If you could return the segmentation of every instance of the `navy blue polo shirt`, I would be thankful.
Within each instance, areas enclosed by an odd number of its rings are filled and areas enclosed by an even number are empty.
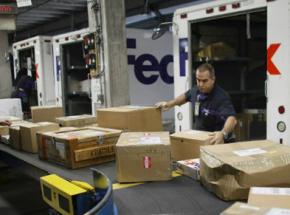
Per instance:
[[[195,129],[207,131],[219,131],[223,129],[224,124],[226,120],[229,116],[235,116],[236,113],[232,104],[229,96],[227,92],[217,85],[215,85],[212,91],[207,94],[200,92],[196,86],[189,90],[185,93],[186,99],[192,103],[194,121],[195,123]],[[196,103],[199,103],[199,109],[197,117],[195,114],[195,109]]]

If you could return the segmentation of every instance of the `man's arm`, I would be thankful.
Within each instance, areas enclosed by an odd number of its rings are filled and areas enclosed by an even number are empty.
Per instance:
[[[11,124],[12,123],[8,120],[3,120],[5,121],[0,121],[0,125],[3,126],[10,126]]]
[[[162,109],[162,111],[166,111],[173,107],[177,105],[179,106],[185,104],[187,102],[187,98],[186,98],[185,94],[182,94],[180,95],[174,99],[169,101],[164,101],[156,103],[155,106]]]
[[[214,132],[212,140],[209,142],[212,144],[219,144],[224,143],[224,137],[231,133],[234,129],[237,122],[236,118],[233,116],[229,116],[226,120],[223,129],[220,131]]]

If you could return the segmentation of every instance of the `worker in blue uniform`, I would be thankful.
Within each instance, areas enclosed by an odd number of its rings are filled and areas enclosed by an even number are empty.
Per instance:
[[[193,121],[195,125],[195,129],[200,130],[213,132],[211,142],[211,144],[218,144],[232,142],[234,141],[233,131],[235,126],[237,122],[236,117],[236,113],[233,106],[229,96],[224,90],[215,83],[216,78],[214,69],[211,64],[206,63],[199,66],[196,71],[196,85],[191,88],[191,89],[172,100],[160,102],[155,105],[165,111],[177,105],[182,105],[187,102],[191,102],[193,107],[194,117]]]

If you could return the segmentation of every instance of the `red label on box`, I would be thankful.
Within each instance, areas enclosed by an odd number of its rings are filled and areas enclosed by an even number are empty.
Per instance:
[[[147,156],[146,155],[143,159],[144,168],[151,168],[151,157]]]

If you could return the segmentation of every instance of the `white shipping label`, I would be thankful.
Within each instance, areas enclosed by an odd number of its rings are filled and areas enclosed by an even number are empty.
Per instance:
[[[65,147],[64,143],[56,142],[55,143],[56,148],[59,153],[59,156],[63,159],[65,159],[66,158],[65,153]]]
[[[264,215],[290,215],[290,211],[289,209],[277,208],[272,208]]]
[[[249,149],[241,150],[236,150],[232,152],[237,155],[242,157],[247,156],[255,155],[260,154],[266,153],[266,151],[260,148],[253,148]]]
[[[251,189],[251,193],[261,195],[285,195],[290,196],[290,188],[270,188],[266,187],[268,188],[256,187],[252,187]]]
[[[142,144],[160,144],[161,142],[161,141],[160,137],[156,136],[145,136],[143,137],[142,137],[139,139],[139,143]]]

